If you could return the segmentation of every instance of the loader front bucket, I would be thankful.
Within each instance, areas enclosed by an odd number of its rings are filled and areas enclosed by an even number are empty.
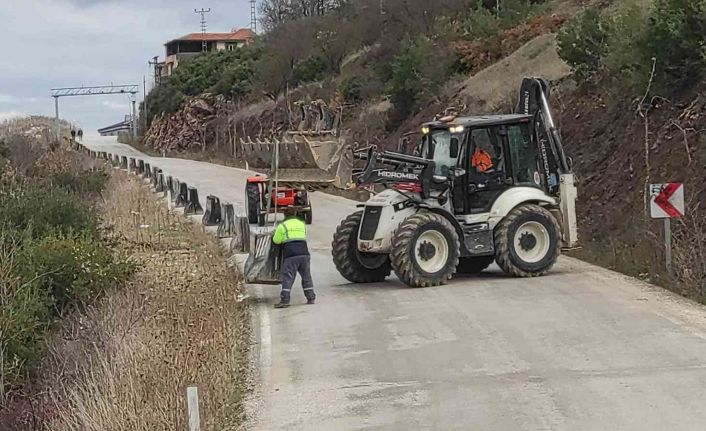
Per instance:
[[[250,169],[273,175],[274,160],[277,149],[279,156],[278,165],[280,183],[298,185],[323,188],[329,186],[346,189],[351,180],[353,164],[353,155],[349,145],[345,140],[332,135],[317,134],[302,132],[289,132],[284,135],[281,141],[273,140],[241,140],[243,155],[248,164]]]

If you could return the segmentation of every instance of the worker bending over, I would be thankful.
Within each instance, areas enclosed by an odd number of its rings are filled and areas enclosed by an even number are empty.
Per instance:
[[[290,304],[291,290],[298,272],[301,276],[304,293],[307,299],[307,304],[314,304],[316,296],[314,290],[310,269],[310,256],[307,245],[307,231],[305,222],[298,217],[296,210],[287,207],[285,211],[285,220],[278,224],[273,239],[274,243],[282,246],[282,256],[283,260],[281,274],[282,289],[279,303],[274,308],[287,308]]]

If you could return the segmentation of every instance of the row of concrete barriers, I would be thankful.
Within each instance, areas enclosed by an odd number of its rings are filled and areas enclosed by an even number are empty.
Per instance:
[[[206,211],[201,205],[197,188],[191,186],[175,177],[165,174],[161,168],[152,165],[143,159],[101,151],[90,150],[81,143],[76,143],[76,149],[86,153],[93,158],[105,160],[116,168],[125,170],[148,181],[156,194],[160,194],[165,198],[169,199],[172,208],[183,208],[183,213],[188,216],[202,215],[202,225],[212,227],[217,227],[216,234],[219,239],[230,239],[230,252],[235,253],[249,253],[251,248],[250,226],[247,217],[236,215],[234,205],[229,202],[222,202],[217,196],[209,195],[206,199]],[[252,238],[254,244],[258,244],[257,238]]]

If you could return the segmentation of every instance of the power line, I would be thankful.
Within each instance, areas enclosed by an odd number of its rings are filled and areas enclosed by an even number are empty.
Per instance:
[[[194,13],[200,14],[201,18],[200,25],[201,23],[202,41],[202,50],[203,52],[207,51],[208,47],[207,42],[205,39],[205,35],[207,28],[207,22],[205,16],[206,14],[211,12],[210,8],[207,9],[201,8],[201,10],[194,9]]]

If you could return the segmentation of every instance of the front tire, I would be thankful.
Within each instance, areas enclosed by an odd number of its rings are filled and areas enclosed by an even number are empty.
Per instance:
[[[256,183],[246,183],[246,203],[248,222],[252,224],[258,223],[258,219],[260,214],[261,200],[260,186]]]
[[[496,252],[496,262],[505,273],[517,277],[534,277],[543,275],[553,267],[560,254],[561,240],[560,227],[555,217],[544,207],[534,204],[525,204],[516,208],[507,216],[501,222],[495,230],[494,237]]]
[[[349,281],[355,283],[371,283],[384,281],[391,272],[390,260],[388,256],[359,252],[358,247],[358,234],[364,211],[358,211],[347,217],[339,226],[334,235],[332,245],[332,254],[334,263],[340,274]]]
[[[441,215],[426,211],[421,211],[408,218],[399,226],[392,239],[392,246],[391,261],[393,269],[400,280],[411,287],[428,287],[446,284],[455,272],[459,262],[460,243],[456,230],[446,218]]]

